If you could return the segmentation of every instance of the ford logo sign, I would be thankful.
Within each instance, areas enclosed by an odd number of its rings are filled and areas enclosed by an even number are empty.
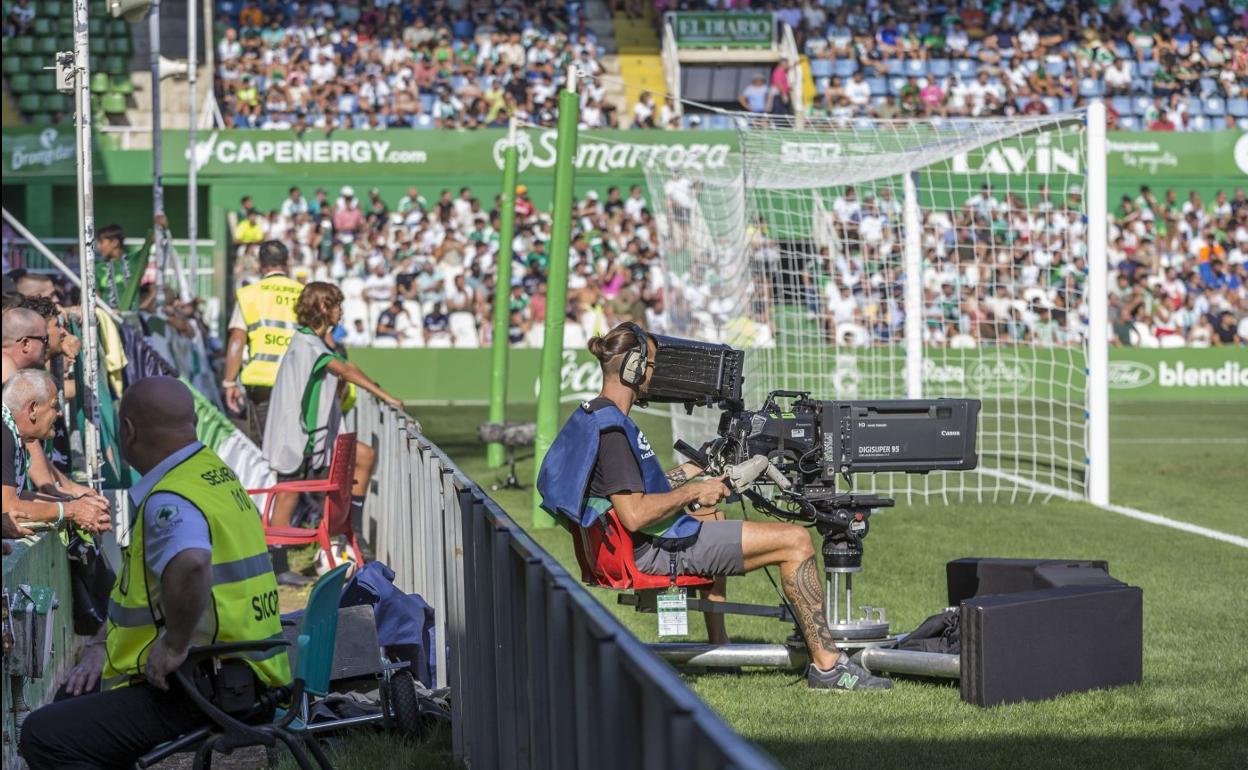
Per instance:
[[[1110,361],[1108,367],[1108,384],[1111,389],[1132,389],[1147,386],[1155,380],[1156,376],[1154,369],[1143,363],[1132,361]]]

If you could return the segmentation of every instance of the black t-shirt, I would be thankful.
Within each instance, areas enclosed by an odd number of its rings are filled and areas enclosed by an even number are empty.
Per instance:
[[[613,494],[625,492],[644,492],[644,482],[641,470],[625,433],[617,428],[603,433],[600,438],[596,462],[592,470],[588,490],[588,496],[608,498]],[[590,401],[590,411],[596,411],[613,403],[603,396]]]
[[[22,486],[18,484],[18,449],[19,445],[17,439],[8,427],[4,426],[0,430],[2,447],[0,447],[0,484],[17,488],[20,493]]]

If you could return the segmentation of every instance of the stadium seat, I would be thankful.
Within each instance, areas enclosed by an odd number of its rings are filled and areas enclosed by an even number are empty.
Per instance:
[[[1190,130],[1195,131],[1206,131],[1210,130],[1211,126],[1210,120],[1206,117],[1202,115],[1194,115],[1191,119],[1189,126]]]
[[[1202,77],[1199,81],[1200,94],[1205,95],[1212,94],[1218,92],[1218,88],[1217,83],[1214,79],[1206,77]]]
[[[881,96],[889,93],[888,82],[885,78],[879,77],[871,77],[866,79],[872,95],[876,95]]]
[[[101,106],[106,115],[124,115],[126,111],[126,102],[125,97],[118,93],[105,93],[101,100]]]
[[[115,55],[127,57],[133,53],[133,50],[130,38],[128,37],[116,37],[107,39],[107,52],[111,55]]]
[[[71,104],[69,98],[66,94],[56,93],[42,95],[40,99],[40,111],[48,113],[65,113],[70,111]]]
[[[1226,114],[1226,106],[1224,101],[1221,97],[1211,96],[1204,99],[1204,113],[1212,117],[1220,117]]]
[[[24,73],[14,74],[9,76],[9,90],[16,96],[20,97],[35,90],[32,76]]]
[[[4,56],[2,65],[3,73],[9,76],[23,72],[22,58],[15,56]]]
[[[58,19],[56,24],[57,34],[63,38],[72,38],[73,32],[73,21],[72,16],[65,16]]]
[[[1103,89],[1102,81],[1095,78],[1085,78],[1080,81],[1079,88],[1080,95],[1086,97],[1097,97],[1101,96]]]
[[[35,38],[28,36],[17,36],[6,40],[6,53],[18,54],[25,56],[32,54],[35,50]]]
[[[1248,117],[1248,98],[1233,98],[1226,101],[1226,112],[1237,118],[1243,118]]]
[[[901,90],[907,84],[907,79],[903,76],[895,76],[890,78],[889,79],[889,93],[895,96],[900,95]]]
[[[103,37],[105,29],[104,23],[104,19],[93,12],[88,19],[88,33],[92,43]]]
[[[977,65],[974,60],[964,59],[959,59],[954,62],[953,67],[955,74],[965,80],[974,77],[977,70]]]
[[[49,18],[60,18],[69,17],[72,24],[72,7],[67,3],[63,3],[58,0],[46,0],[40,4],[42,13]]]
[[[1153,99],[1148,96],[1136,96],[1133,103],[1134,107],[1133,114],[1144,115],[1147,110],[1152,106]]]
[[[34,19],[31,26],[31,32],[37,38],[46,38],[52,34],[53,30],[53,23],[51,19],[43,16],[39,16]]]
[[[109,22],[108,31],[109,38],[124,38],[128,39],[130,34],[130,27],[129,23],[121,19],[113,19]]]
[[[907,76],[922,77],[927,74],[927,67],[926,62],[922,60],[913,59],[906,61],[904,71]]]
[[[1134,105],[1133,101],[1130,97],[1120,96],[1110,97],[1110,104],[1120,117],[1127,116],[1135,114]]]
[[[55,61],[55,55],[61,48],[58,43],[58,39],[54,36],[40,38],[36,43],[36,55],[48,58],[43,66],[52,66]]]
[[[949,59],[933,59],[928,62],[929,73],[935,77],[947,77],[951,71],[951,64]]]
[[[1140,127],[1139,121],[1136,117],[1129,115],[1120,115],[1118,122],[1118,129],[1126,131],[1131,131],[1138,130]]]
[[[896,59],[889,59],[885,65],[885,70],[888,76],[892,77],[903,76],[906,74],[904,61]]]
[[[124,75],[128,73],[124,57],[113,55],[104,57],[102,70],[110,75]]]
[[[40,99],[38,94],[28,93],[20,96],[18,103],[18,107],[21,112],[28,114],[37,113],[40,109]]]
[[[1154,78],[1159,68],[1158,63],[1150,59],[1143,60],[1145,61],[1140,62],[1139,73],[1141,77]]]
[[[810,70],[813,78],[818,78],[831,77],[834,73],[834,67],[833,62],[827,59],[814,59],[810,61]]]
[[[108,92],[109,88],[109,78],[106,73],[98,72],[94,72],[91,77],[90,87],[93,94],[100,94]]]
[[[34,81],[34,90],[39,93],[46,94],[56,93],[57,89],[55,76],[50,72],[35,76]]]
[[[1194,117],[1199,116],[1204,114],[1203,106],[1201,100],[1197,98],[1190,98],[1185,100],[1189,114]]]
[[[856,60],[848,58],[843,58],[836,61],[834,67],[834,71],[835,75],[844,78],[850,77],[857,71],[858,67]]]
[[[120,75],[114,75],[109,78],[109,91],[127,96],[134,93],[135,88],[132,80],[128,73]]]

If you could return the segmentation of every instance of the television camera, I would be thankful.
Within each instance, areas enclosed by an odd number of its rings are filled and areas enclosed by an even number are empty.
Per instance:
[[[883,608],[865,607],[863,619],[853,618],[852,575],[862,569],[863,541],[869,531],[869,518],[876,509],[894,506],[893,498],[851,491],[854,473],[898,472],[923,474],[936,470],[971,470],[977,466],[976,432],[980,401],[969,399],[871,400],[832,401],[812,399],[807,391],[773,390],[758,410],[744,410],[739,399],[726,399],[716,437],[698,450],[679,440],[674,448],[714,475],[723,475],[733,492],[750,501],[756,510],[777,518],[813,527],[821,534],[827,585],[827,621],[834,635],[846,641],[888,638],[888,622]],[[845,485],[838,491],[838,479]]]

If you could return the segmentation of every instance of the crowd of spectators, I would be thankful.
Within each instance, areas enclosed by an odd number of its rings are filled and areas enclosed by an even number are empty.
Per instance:
[[[1064,198],[1045,187],[1031,200],[1014,193],[999,195],[988,184],[957,208],[923,212],[924,343],[936,347],[968,348],[983,345],[1057,346],[1082,344],[1087,335],[1086,274],[1086,235],[1081,188],[1072,185]],[[1222,190],[1208,204],[1193,190],[1183,202],[1172,189],[1159,198],[1145,186],[1136,197],[1125,196],[1111,218],[1108,255],[1110,340],[1113,345],[1159,347],[1248,344],[1248,197],[1241,186],[1230,197]],[[782,254],[761,224],[754,229],[755,249],[768,269],[761,297],[790,292],[821,320],[829,343],[851,346],[895,343],[903,334],[900,204],[895,190],[881,187],[843,190],[824,215],[835,232],[833,248],[823,248],[816,265]],[[732,329],[729,315],[717,316],[702,279],[686,287],[672,287],[673,305],[685,308],[707,328]],[[777,324],[755,300],[754,319],[771,327]],[[741,303],[726,302],[725,310]]]
[[[842,248],[824,248],[818,264],[797,268],[769,236],[765,222],[751,229],[752,249],[767,278],[754,294],[755,306],[742,317],[740,297],[716,299],[717,278],[704,270],[669,276],[658,268],[659,246],[678,252],[691,244],[678,202],[662,200],[657,220],[641,188],[590,191],[576,203],[570,258],[567,345],[574,346],[622,321],[634,320],[658,331],[694,328],[701,337],[741,344],[767,344],[778,324],[774,309],[785,304],[785,291],[819,320],[829,342],[852,346],[890,343],[902,335],[900,192],[882,187],[845,188],[824,213]],[[425,198],[415,186],[393,203],[373,188],[362,205],[348,185],[333,195],[320,188],[307,200],[298,187],[266,215],[245,197],[236,228],[238,281],[255,277],[254,253],[261,240],[278,239],[291,249],[297,279],[337,281],[345,294],[345,342],[349,345],[476,347],[490,344],[499,239],[498,199],[484,205],[466,188]],[[1020,345],[1079,345],[1086,335],[1086,238],[1081,189],[1042,192],[1030,199],[985,187],[957,207],[923,212],[925,340],[933,346]],[[1206,204],[1195,191],[1181,202],[1173,189],[1159,198],[1144,187],[1136,199],[1125,198],[1110,220],[1110,314],[1114,344],[1151,346],[1233,344],[1248,338],[1248,199],[1241,187]],[[541,346],[551,223],[519,187],[509,303],[511,343],[520,346]]]
[[[336,129],[505,127],[513,116],[531,124],[554,125],[554,97],[571,61],[590,74],[601,73],[597,38],[587,25],[581,3],[541,2],[403,3],[396,0],[344,0],[307,3],[218,0],[217,17],[225,29],[216,46],[218,100],[226,126],[274,129]],[[613,125],[617,117],[597,84],[583,91],[583,106],[595,125]]]
[[[332,192],[318,188],[309,199],[295,186],[284,201],[264,214],[250,197],[242,199],[233,234],[238,250],[237,281],[255,278],[257,245],[264,240],[278,240],[288,245],[297,279],[336,281],[344,291],[345,342],[349,345],[476,347],[491,344],[500,219],[498,200],[482,202],[467,188],[426,197],[414,186],[397,200],[387,201],[375,187],[363,204],[351,186]],[[622,321],[637,321],[657,330],[666,328],[654,218],[639,185],[627,190],[588,191],[575,205],[569,281],[567,345],[583,347],[589,337],[603,333]],[[512,248],[509,338],[514,345],[540,346],[546,309],[546,276],[550,258],[550,215],[534,206],[524,185],[517,188],[515,235]]]

